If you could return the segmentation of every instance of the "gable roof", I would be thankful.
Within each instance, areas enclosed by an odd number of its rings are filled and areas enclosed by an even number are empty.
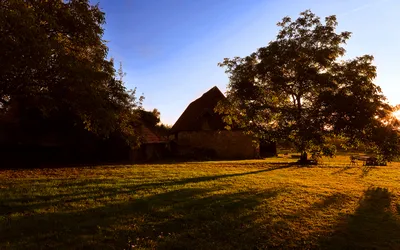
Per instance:
[[[218,129],[224,129],[225,126],[222,120],[222,116],[214,112],[214,109],[218,103],[220,101],[225,99],[225,97],[221,91],[215,86],[214,87],[202,95],[202,96],[191,103],[188,106],[176,122],[171,129],[171,133],[174,133],[182,131],[196,131],[201,130],[202,124],[201,122],[203,117],[207,116],[209,118],[210,128],[215,130]]]
[[[146,126],[142,126],[141,129],[142,133],[142,137],[143,141],[141,141],[145,144],[157,143],[161,143],[166,142],[166,140],[156,134],[147,127]]]

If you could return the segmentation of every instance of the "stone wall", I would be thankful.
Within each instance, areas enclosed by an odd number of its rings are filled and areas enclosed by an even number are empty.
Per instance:
[[[181,149],[182,154],[184,154],[185,148],[194,148],[201,149],[212,150],[217,158],[230,159],[250,159],[255,158],[259,156],[259,146],[254,144],[251,137],[239,131],[196,131],[194,132],[179,132],[175,140],[178,145]]]

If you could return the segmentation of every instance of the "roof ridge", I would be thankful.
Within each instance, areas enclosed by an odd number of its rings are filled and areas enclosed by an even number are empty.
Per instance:
[[[183,130],[194,130],[198,125],[195,120],[200,115],[201,117],[204,108],[214,108],[218,101],[226,98],[224,94],[223,94],[216,85],[204,93],[198,98],[194,100],[189,104],[175,123],[171,128],[171,132]]]

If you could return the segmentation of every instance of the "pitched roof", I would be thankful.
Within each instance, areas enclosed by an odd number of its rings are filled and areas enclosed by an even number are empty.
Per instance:
[[[165,142],[165,140],[157,135],[148,128],[146,126],[142,126],[141,128],[142,132],[143,143],[147,144],[156,143],[160,143]]]
[[[220,129],[224,129],[225,126],[222,120],[222,116],[214,112],[214,109],[218,103],[220,101],[225,99],[225,97],[221,91],[215,86],[214,87],[202,95],[202,96],[191,103],[189,105],[182,114],[176,122],[171,129],[171,133],[174,133],[182,131],[196,131],[201,130],[202,125],[201,120],[204,116],[208,116],[209,124],[210,128],[214,130]]]

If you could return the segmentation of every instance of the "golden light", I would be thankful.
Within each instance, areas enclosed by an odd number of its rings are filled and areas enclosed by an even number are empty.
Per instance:
[[[399,121],[400,119],[400,110],[395,111],[393,112],[393,116],[397,118]]]

